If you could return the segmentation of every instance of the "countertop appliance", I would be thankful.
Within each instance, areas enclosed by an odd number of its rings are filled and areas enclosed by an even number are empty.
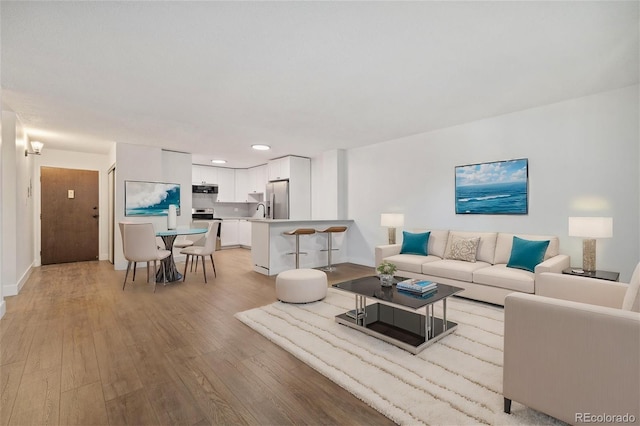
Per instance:
[[[272,219],[289,219],[290,212],[289,209],[289,180],[282,180],[280,181],[273,181],[268,183],[266,187],[267,214],[267,218]]]

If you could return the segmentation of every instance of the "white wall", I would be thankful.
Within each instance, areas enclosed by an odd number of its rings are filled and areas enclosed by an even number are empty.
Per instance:
[[[333,150],[325,152],[321,155],[311,159],[311,180],[313,189],[311,194],[312,212],[312,219],[317,220],[330,219],[348,219],[347,211],[346,150]]]
[[[44,148],[40,156],[35,157],[33,176],[34,176],[34,207],[35,241],[34,248],[35,266],[41,266],[40,250],[41,246],[41,223],[39,217],[41,210],[41,187],[40,183],[41,167],[52,167],[69,169],[98,171],[99,177],[99,260],[108,260],[108,241],[107,236],[108,220],[108,190],[107,173],[110,166],[109,156],[105,155],[50,149]]]
[[[2,268],[0,272],[0,280],[2,284],[2,297],[16,295],[29,277],[33,263],[33,199],[30,186],[31,172],[33,165],[33,156],[25,156],[24,153],[27,142],[23,127],[14,112],[2,111],[2,208]]]
[[[3,282],[3,245],[0,241],[0,320],[6,312],[6,303],[4,299]],[[3,164],[3,147],[7,142],[3,143],[4,138],[2,120],[2,113],[0,110],[0,191],[3,187],[3,181],[4,183],[3,172],[4,169]],[[5,203],[2,195],[0,193],[0,233],[3,229],[3,212]],[[0,92],[0,105],[1,103],[1,90]]]
[[[114,268],[120,270],[126,268],[127,262],[124,258],[122,248],[122,241],[118,225],[120,221],[141,222],[152,222],[156,230],[167,230],[167,217],[125,217],[124,198],[124,182],[127,180],[180,183],[181,187],[181,209],[182,213],[177,219],[177,226],[189,226],[191,219],[191,210],[192,200],[191,196],[192,166],[191,154],[167,151],[154,147],[118,143],[115,152],[116,165],[115,202]]]
[[[348,216],[356,221],[356,229],[351,230],[350,260],[357,263],[374,265],[374,246],[386,243],[387,231],[378,224],[382,212],[401,212],[405,214],[405,229],[422,228],[492,231],[559,235],[561,243],[561,252],[571,256],[573,265],[581,266],[582,239],[567,236],[568,216],[612,216],[614,223],[614,238],[597,241],[597,266],[601,269],[621,272],[621,281],[628,281],[634,267],[640,258],[640,226],[638,219],[640,211],[639,142],[639,106],[638,85],[626,88],[430,132],[348,151]],[[529,158],[529,214],[521,216],[456,215],[454,208],[454,166],[515,158]]]

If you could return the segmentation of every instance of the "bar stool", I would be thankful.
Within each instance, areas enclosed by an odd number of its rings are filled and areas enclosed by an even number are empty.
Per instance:
[[[332,251],[337,249],[332,249],[332,233],[341,233],[347,230],[347,226],[333,226],[326,229],[316,231],[319,233],[327,233],[328,241],[328,247],[326,251],[328,251],[328,263],[327,267],[321,269],[324,271],[331,272],[336,269],[332,266]],[[321,250],[324,251],[326,250]]]
[[[308,254],[305,252],[300,252],[300,248],[299,241],[300,235],[308,235],[317,233],[315,229],[307,228],[299,228],[291,231],[283,232],[284,235],[295,235],[296,239],[296,247],[295,252],[285,253],[289,255],[295,254],[296,265],[296,269],[299,269],[299,258],[300,254]]]

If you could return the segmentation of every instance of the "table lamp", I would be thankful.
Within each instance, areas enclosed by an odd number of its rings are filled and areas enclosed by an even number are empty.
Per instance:
[[[381,226],[388,227],[388,234],[389,244],[396,244],[396,227],[400,227],[404,225],[404,214],[396,213],[382,213],[381,216]]]
[[[583,237],[583,270],[586,272],[596,272],[596,238],[611,238],[613,234],[612,231],[612,218],[608,217],[569,217],[569,227],[568,236]]]

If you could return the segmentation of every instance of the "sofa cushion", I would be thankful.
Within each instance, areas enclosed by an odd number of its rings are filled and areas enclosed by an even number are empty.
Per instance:
[[[467,239],[455,236],[453,236],[449,251],[444,258],[448,259],[459,260],[470,262],[476,262],[476,256],[478,244],[480,238],[476,237]]]
[[[476,237],[480,238],[477,249],[476,256],[476,260],[492,264],[494,263],[494,259],[496,244],[497,233],[479,232],[450,231],[445,253],[449,253],[453,237],[465,238],[467,239]]]
[[[531,272],[520,269],[507,268],[506,264],[500,264],[477,270],[473,274],[473,282],[479,284],[502,288],[528,293],[534,293],[535,287],[535,274]]]
[[[549,240],[544,240],[538,241],[522,239],[515,236],[513,238],[512,250],[507,267],[511,268],[522,269],[532,272],[535,272],[535,267],[543,261],[544,255],[549,244]]]
[[[420,233],[411,233],[403,230],[403,239],[400,254],[414,254],[428,256],[427,248],[430,232]]]
[[[435,262],[426,263],[422,265],[422,273],[428,275],[445,278],[453,279],[461,281],[472,282],[474,271],[490,266],[490,263],[478,261],[474,263],[465,261],[445,259]]]
[[[405,271],[417,273],[422,273],[422,264],[431,262],[438,261],[442,260],[438,257],[430,255],[426,256],[409,254],[399,254],[384,258],[383,260],[387,261],[396,265],[399,271]]]
[[[623,300],[622,309],[625,310],[637,312],[640,312],[640,262],[636,267],[634,271],[624,298]]]
[[[444,259],[447,242],[449,234],[449,230],[438,230],[418,229],[414,229],[413,232],[430,232],[430,236],[428,241],[427,252],[430,255],[434,255]]]
[[[512,249],[513,237],[516,236],[523,239],[536,241],[549,240],[549,246],[548,246],[544,256],[544,260],[547,260],[559,254],[559,238],[555,236],[534,235],[505,233],[498,233],[496,242],[494,264],[508,264]]]

